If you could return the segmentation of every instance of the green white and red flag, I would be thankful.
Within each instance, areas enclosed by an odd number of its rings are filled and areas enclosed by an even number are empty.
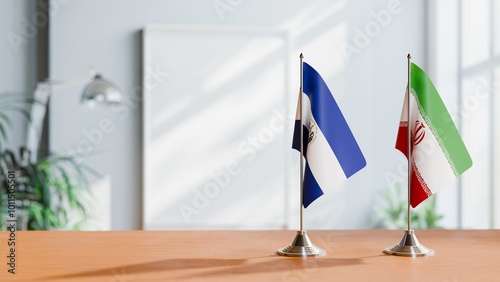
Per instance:
[[[434,85],[422,69],[411,62],[411,70],[410,121],[408,121],[408,88],[406,93],[395,147],[408,157],[408,127],[411,127],[411,158],[409,162],[412,168],[410,177],[411,181],[410,202],[411,206],[415,207],[447,185],[465,171],[472,166],[472,160],[464,144],[454,123]]]

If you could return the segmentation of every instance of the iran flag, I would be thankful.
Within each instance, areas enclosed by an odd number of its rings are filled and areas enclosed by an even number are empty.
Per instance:
[[[425,72],[412,62],[411,67],[411,95],[406,91],[405,100],[402,111],[396,143],[396,148],[402,152],[408,159],[408,128],[410,128],[411,160],[411,180],[410,203],[412,207],[416,207],[423,201],[444,187],[465,171],[472,166],[472,160],[463,142],[453,121],[437,91]],[[408,109],[410,112],[410,120],[408,120]],[[408,106],[408,99],[410,99],[410,110]]]

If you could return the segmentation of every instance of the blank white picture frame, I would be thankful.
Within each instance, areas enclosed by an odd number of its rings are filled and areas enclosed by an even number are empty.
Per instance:
[[[218,26],[147,25],[143,32],[143,99],[142,103],[143,171],[143,229],[282,229],[286,227],[288,162],[291,154],[291,120],[287,108],[291,94],[288,84],[288,43],[286,31]]]

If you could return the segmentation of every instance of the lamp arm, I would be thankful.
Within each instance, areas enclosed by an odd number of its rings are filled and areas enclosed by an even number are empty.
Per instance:
[[[48,85],[49,87],[54,88],[69,87],[78,85],[91,82],[93,78],[94,77],[90,78],[86,77],[88,78],[78,78],[68,79],[62,80],[64,79],[47,79],[39,83],[44,83]]]
[[[41,139],[48,101],[50,96],[51,92],[50,84],[45,82],[38,82],[34,94],[34,98],[36,102],[32,105],[31,110],[31,119],[28,124],[26,138],[27,136],[26,145],[27,149],[31,152],[31,161],[36,162]]]
[[[81,76],[63,79],[57,78],[48,78],[41,82],[44,83],[48,84],[53,88],[64,87],[68,87],[77,85],[91,82],[96,76],[97,74],[96,70],[92,67],[90,67],[87,76]]]

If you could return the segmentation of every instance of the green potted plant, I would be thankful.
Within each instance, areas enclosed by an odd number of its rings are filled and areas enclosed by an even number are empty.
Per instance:
[[[376,228],[399,229],[407,229],[407,193],[402,193],[402,184],[398,182],[391,188],[384,188],[380,193],[382,199],[382,203],[375,205],[375,211],[376,217],[374,227]],[[414,209],[411,210],[411,218],[412,228],[419,229],[441,229],[440,221],[443,219],[443,215],[437,213],[436,196],[434,195]]]
[[[21,145],[17,153],[3,146],[8,138],[8,130],[12,128],[12,122],[10,116],[6,112],[10,111],[19,113],[31,122],[30,112],[28,109],[35,101],[25,95],[13,94],[2,94],[0,99],[0,211],[1,216],[0,223],[4,226],[8,217],[8,198],[15,188],[15,215],[18,221],[18,229],[37,230],[70,229],[78,229],[88,216],[86,200],[90,194],[86,173],[91,170],[81,163],[77,162],[74,156],[67,156],[52,154],[47,154],[36,161],[32,160],[31,155],[39,152],[32,152]],[[15,184],[13,188],[10,184],[13,179]]]

